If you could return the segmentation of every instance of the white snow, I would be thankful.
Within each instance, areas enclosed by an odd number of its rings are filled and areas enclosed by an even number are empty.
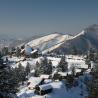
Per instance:
[[[42,74],[44,75],[40,75],[40,78],[44,79],[42,78],[47,79],[49,78],[49,75]]]
[[[71,89],[67,89],[67,87],[65,85],[66,82],[64,82],[58,81],[54,82],[50,79],[46,79],[45,82],[46,84],[44,85],[48,84],[52,86],[53,90],[52,92],[43,96],[37,95],[34,93],[34,87],[41,82],[42,78],[45,77],[43,78],[48,78],[48,74],[47,76],[43,74],[41,77],[30,77],[29,81],[27,82],[31,82],[29,86],[26,86],[20,89],[20,90],[17,94],[19,98],[45,98],[46,95],[46,98],[60,98],[62,95],[62,98],[85,98],[86,95],[87,97],[87,94],[86,87],[83,82],[85,79],[85,77],[89,77],[87,78],[89,79],[93,78],[89,75],[90,69],[89,69],[86,71],[84,76],[80,76],[78,82],[79,80],[79,86],[70,88]],[[30,65],[34,66],[38,60],[38,62],[40,62],[45,59],[43,57],[35,58],[37,59],[30,58],[26,58],[25,62],[24,60],[23,62],[24,57],[19,58],[15,57],[10,58],[9,56],[8,58],[11,63],[12,61],[12,65],[10,65],[15,67],[17,66],[19,62],[25,67],[27,65],[27,61]],[[69,66],[70,67],[74,65],[75,63],[75,66],[79,66],[80,68],[80,66],[84,68],[88,68],[87,67],[85,63],[85,60],[83,56],[82,56],[66,55],[65,58],[66,61],[68,62]],[[61,59],[62,58],[48,57],[47,56],[48,60],[51,60],[53,65],[53,66],[57,67]],[[68,74],[66,73],[71,74],[71,73],[70,69],[68,72],[59,72],[59,74],[63,75],[61,76],[65,76]],[[81,70],[80,69],[76,69],[76,72],[81,72]],[[80,94],[81,94],[82,91],[84,93],[82,97]],[[33,68],[31,72],[34,72]],[[29,88],[30,86],[31,90]],[[82,84],[82,89],[81,87]],[[54,72],[56,72],[55,70]],[[43,86],[42,88],[44,88]]]
[[[68,62],[68,69],[71,69],[72,66],[74,66],[78,68],[86,68],[87,70],[88,66],[85,62],[85,60],[83,56],[77,55],[66,55],[65,57],[65,61]]]
[[[69,40],[74,39],[77,37],[78,37],[85,34],[85,31],[84,30],[78,34],[74,36],[72,36],[65,34],[67,35],[61,34],[56,33],[44,36],[33,40],[25,44],[27,46],[29,45],[30,46],[35,49],[38,49],[36,48],[41,49],[39,50],[43,53],[41,54],[44,54],[53,50],[59,47],[64,43]],[[29,50],[28,47],[26,48],[27,52],[27,53],[31,51],[29,47]]]
[[[67,74],[70,75],[73,73],[70,71],[67,72],[58,72],[58,74],[60,74],[62,76],[67,76]]]
[[[42,81],[42,78],[38,77],[32,77],[27,81],[30,82],[30,85],[27,87],[30,88],[28,87],[32,88],[32,89]]]
[[[70,88],[71,89],[67,89],[64,83],[59,81],[57,82],[50,82],[52,83],[48,84],[52,86],[53,90],[52,92],[43,96],[38,95],[34,94],[34,90],[28,90],[24,88],[25,89],[21,90],[21,92],[17,94],[19,97],[20,98],[62,98],[60,97],[65,98],[85,98],[86,95],[87,97],[86,87],[80,80],[79,84],[80,82],[79,86]],[[82,93],[80,92],[83,92],[83,96],[79,95]],[[81,87],[82,84],[82,89]],[[46,87],[45,85],[44,87]]]
[[[52,34],[39,38],[38,38],[27,43],[27,45],[29,45],[34,48],[39,48],[42,52],[43,54],[49,52],[47,51],[51,51],[57,48],[65,42],[67,41],[65,40],[69,40],[73,38],[73,36],[67,35],[58,34],[57,32],[57,34],[55,33],[53,34]]]
[[[36,51],[37,53],[37,49],[36,49],[32,51],[31,54],[35,53]]]
[[[52,64],[52,66],[57,67],[61,60],[61,58],[49,57],[46,58],[49,60],[51,60]]]
[[[8,57],[9,63],[10,61],[10,66],[14,68],[19,66],[18,65],[20,62],[23,67],[25,67],[27,66],[27,63],[29,63],[33,69],[36,65],[36,62],[41,63],[43,59],[44,61],[44,58],[43,57],[35,58],[37,59],[30,58],[26,58],[26,60],[24,60],[24,57],[18,58],[20,57],[15,57],[13,56],[12,58]]]
[[[84,29],[83,31],[74,36],[73,39],[80,36],[85,34],[85,33]]]

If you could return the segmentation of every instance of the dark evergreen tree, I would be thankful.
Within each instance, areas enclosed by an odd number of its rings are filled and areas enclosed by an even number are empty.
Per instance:
[[[40,65],[37,61],[37,65],[35,71],[35,72],[37,76],[43,74],[48,74],[48,75],[52,73],[52,64],[49,60],[49,63],[46,57],[45,57],[43,61],[42,61]]]
[[[43,61],[41,63],[39,69],[39,74],[47,74],[48,66],[47,68],[48,61],[46,57],[45,57]]]
[[[51,74],[52,74],[52,68],[53,70],[52,63],[49,59],[49,61],[47,66],[48,68],[48,72],[46,73]]]
[[[6,96],[10,94],[15,94],[17,91],[17,85],[18,85],[14,79],[13,74],[13,73],[12,69],[7,67],[8,66],[3,65],[3,62],[1,58],[0,59],[0,91],[5,97],[4,98],[9,98],[11,97],[6,97]]]
[[[96,61],[97,58],[96,57],[97,55],[95,54],[97,54],[95,50],[91,48],[90,48],[87,54],[87,60],[90,61]]]
[[[67,66],[68,67],[66,60],[65,62],[65,58],[64,55],[61,59],[61,60],[58,66],[58,70],[64,72],[68,70]]]
[[[76,70],[75,66],[72,66],[71,70],[72,72],[72,74],[74,77],[76,73],[75,68]]]
[[[25,69],[21,64],[20,62],[17,68],[15,68],[14,74],[15,80],[19,83],[25,84],[24,83],[25,80],[26,82],[26,73]]]
[[[27,65],[25,69],[27,77],[29,75],[31,66],[30,65],[27,61]]]
[[[10,52],[8,52],[8,47],[3,47],[2,50],[2,55],[6,55]]]
[[[16,49],[16,55],[18,58],[21,54],[21,52],[20,54],[21,50],[18,46]]]
[[[88,91],[89,93],[88,98],[98,98],[98,65],[96,65],[92,72],[93,78],[93,80],[89,81],[87,84]]]
[[[60,73],[59,75],[57,71],[56,74],[55,72],[52,78],[54,81],[60,79]]]
[[[72,55],[77,55],[78,53],[78,51],[76,47],[77,46],[73,46],[71,52]]]

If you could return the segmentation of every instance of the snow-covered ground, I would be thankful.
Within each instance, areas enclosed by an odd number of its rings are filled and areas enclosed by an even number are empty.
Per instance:
[[[68,64],[68,69],[69,69],[73,66],[77,67],[78,68],[86,68],[87,70],[88,66],[85,61],[86,61],[84,57],[85,56],[75,55],[66,55],[65,58],[65,60]]]
[[[42,59],[43,60],[45,59],[43,57],[39,57],[35,59],[31,58],[26,58],[28,59],[24,60],[23,61],[24,57],[19,57],[21,58],[15,57],[13,56],[12,58],[8,57],[9,62],[10,60],[10,65],[14,68],[18,66],[19,62],[20,64],[21,62],[22,66],[26,67],[26,66],[28,62],[31,66],[32,64],[32,68],[35,67],[36,63],[37,62],[41,63]],[[56,67],[57,67],[61,59],[62,58],[49,57],[46,58],[49,60],[51,60],[53,66]]]
[[[80,77],[79,82],[79,86],[75,87],[73,87],[69,89],[65,86],[65,82],[58,81],[54,82],[52,82],[49,84],[53,87],[53,91],[50,93],[43,96],[34,94],[34,90],[30,90],[26,87],[20,90],[19,94],[18,92],[17,94],[19,98],[62,98],[60,97],[65,98],[86,98],[84,97],[88,95],[87,94],[86,87],[82,81],[84,78],[85,77]],[[83,94],[81,97],[81,93],[83,93]]]
[[[55,82],[51,80],[46,80],[45,84],[46,83],[48,83],[52,86],[53,90],[52,92],[43,96],[38,95],[34,93],[34,89],[30,90],[31,89],[28,89],[27,85],[25,85],[22,87],[20,87],[20,91],[17,94],[18,97],[21,98],[61,98],[59,97],[66,98],[85,98],[85,96],[87,96],[86,86],[83,82],[85,78],[85,76],[91,78],[91,76],[89,74],[90,70],[88,70],[86,71],[84,76],[80,76],[78,80],[79,84],[77,87],[73,87],[69,89],[67,88],[65,84],[67,82],[61,81],[57,81]],[[39,57],[35,59],[31,58],[27,58],[24,62],[23,58],[24,60],[24,57],[16,58],[18,57],[11,57],[13,58],[8,57],[8,61],[9,60],[12,67],[18,67],[16,66],[20,63],[19,62],[25,67],[26,67],[28,61],[29,64],[33,66],[35,65],[38,60],[39,64],[44,58],[43,57]],[[69,62],[79,63],[84,66],[85,62],[85,60],[82,56],[78,57],[80,56],[69,56],[67,55],[65,60],[67,60]],[[57,67],[57,66],[59,63],[61,59],[62,58],[48,57],[47,56],[48,60],[51,60],[53,65],[53,66]],[[38,83],[36,82],[38,79],[34,77],[31,79],[33,79],[32,82],[34,83]],[[63,75],[62,76],[67,74],[67,72],[63,73],[64,72],[59,73]],[[76,69],[76,72],[80,72],[81,71],[80,69]],[[39,77],[39,81],[40,79],[42,77]],[[81,94],[81,93],[83,93],[82,97]],[[83,62],[82,64],[80,63]],[[31,78],[30,76],[30,78],[29,81]],[[70,74],[70,71],[69,72]]]
[[[17,67],[18,67],[19,63],[21,63],[23,67],[26,67],[27,63],[28,63],[33,66],[37,63],[35,62],[39,60],[37,59],[35,59],[29,58],[25,60],[24,59],[23,61],[24,57],[18,58],[19,57],[14,57],[10,58],[10,56],[8,59],[10,63],[10,66],[14,68]]]
[[[20,62],[22,66],[26,67],[28,62],[30,64],[32,69],[36,67],[36,63],[38,62],[41,63],[44,59],[44,57],[39,57],[34,59],[32,58],[26,58],[26,60],[24,60],[24,57],[20,57],[19,59],[19,57],[15,57],[13,56],[12,58],[8,57],[9,63],[10,61],[10,66],[14,68],[17,67],[18,67],[18,66]],[[81,70],[77,68],[86,68],[87,70],[88,66],[85,62],[85,60],[83,56],[80,56],[76,55],[78,56],[72,55],[66,55],[65,58],[65,60],[68,64],[68,71],[72,71],[71,70],[74,65],[76,68],[76,72],[80,72]],[[50,60],[51,60],[52,64],[52,66],[57,67],[59,64],[61,60],[60,56],[59,58],[55,57],[52,57],[48,56],[47,59]]]

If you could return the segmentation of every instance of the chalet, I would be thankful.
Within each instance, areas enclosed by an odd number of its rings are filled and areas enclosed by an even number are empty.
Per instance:
[[[28,89],[32,89],[30,90],[34,89],[37,85],[42,85],[44,81],[42,78],[36,77],[31,77],[28,81],[27,85]]]
[[[37,49],[33,49],[31,46],[27,45],[25,45],[25,47],[21,49],[21,55],[25,56],[26,57],[30,57],[34,58],[38,57],[38,53],[39,53]]]
[[[35,93],[39,95],[44,95],[52,92],[53,89],[51,85],[49,84],[45,84],[37,86],[35,88]]]

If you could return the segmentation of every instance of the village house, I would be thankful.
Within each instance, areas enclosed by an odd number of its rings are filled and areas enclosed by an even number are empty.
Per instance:
[[[45,80],[39,77],[31,77],[28,81],[27,85],[28,89],[32,89],[30,90],[36,89],[34,88],[38,85],[42,85],[44,81]]]
[[[40,95],[44,95],[52,92],[53,88],[52,88],[51,84],[42,84],[44,85],[39,85],[35,87],[35,93]]]

